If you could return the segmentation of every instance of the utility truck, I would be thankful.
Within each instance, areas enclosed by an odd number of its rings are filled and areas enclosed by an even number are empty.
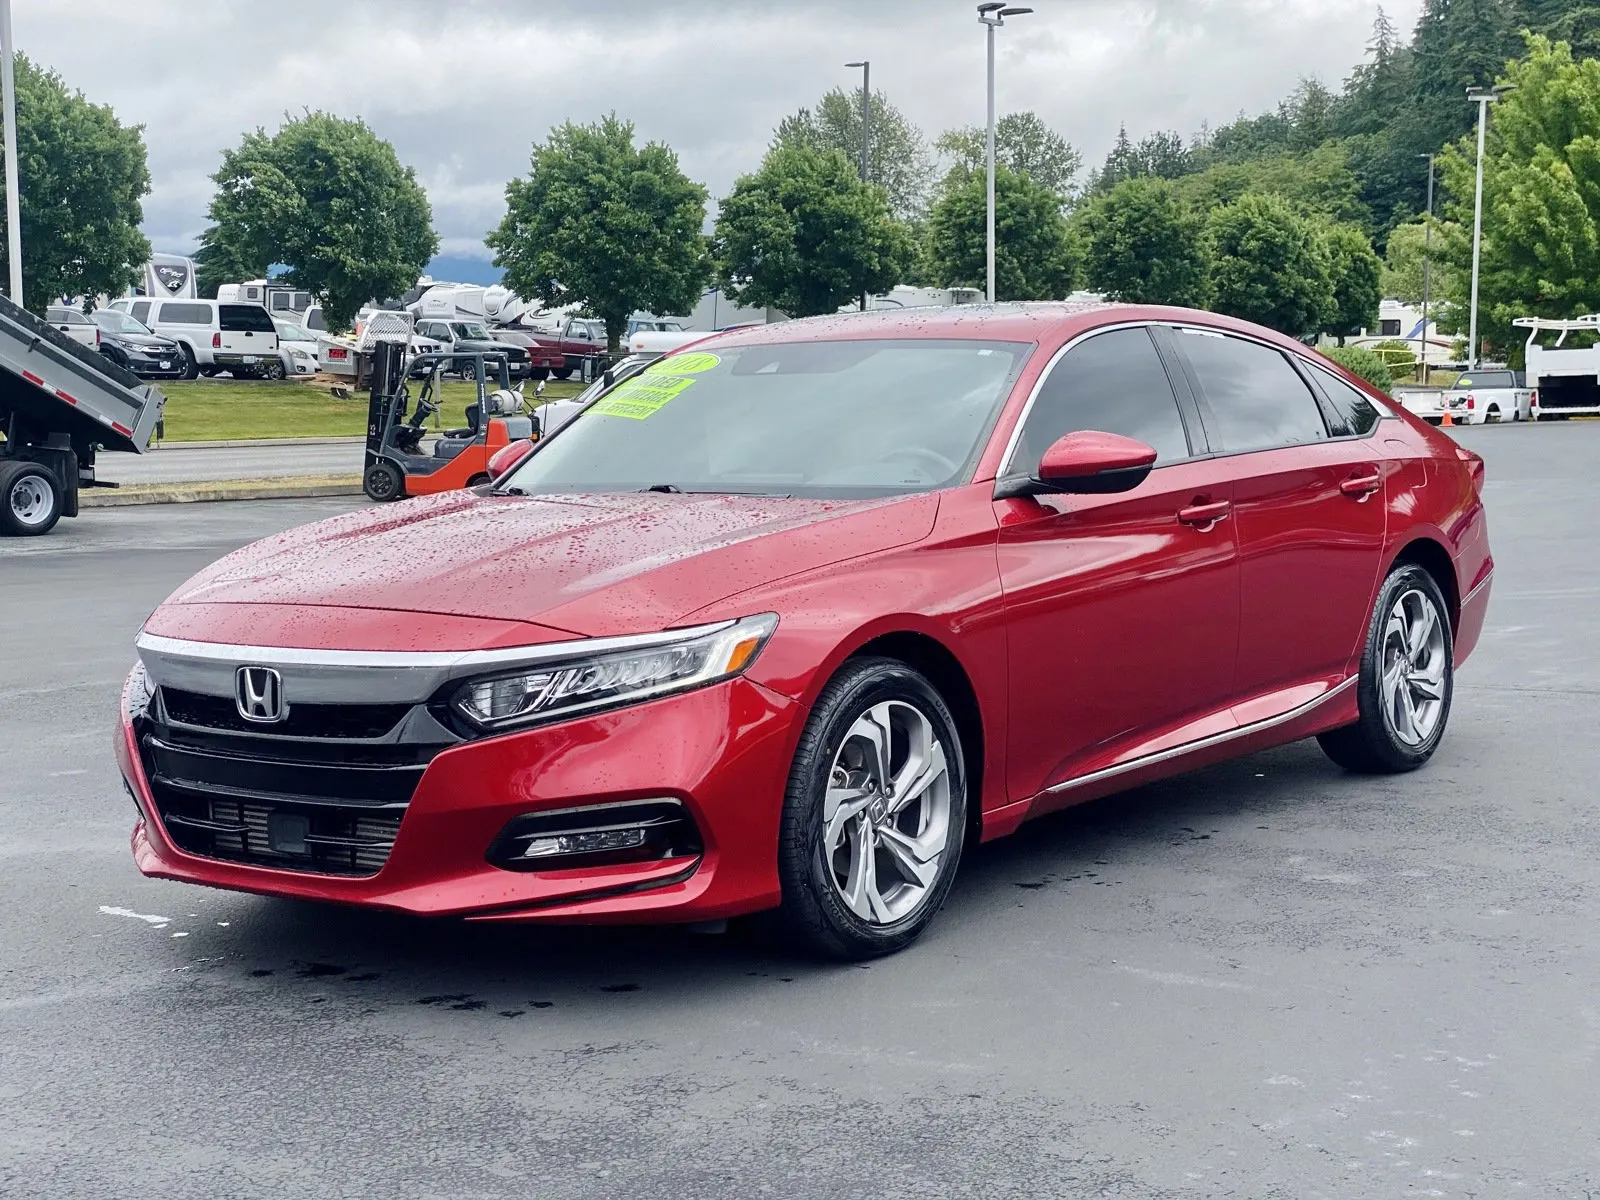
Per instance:
[[[1569,319],[1526,317],[1514,319],[1513,326],[1529,330],[1525,348],[1527,385],[1532,391],[1532,415],[1534,419],[1564,419],[1569,416],[1600,414],[1600,341],[1600,313]],[[1565,345],[1568,334],[1577,334],[1587,344],[1569,347]],[[1550,334],[1555,334],[1553,342],[1546,344],[1540,340],[1542,335],[1548,340]]]
[[[80,488],[112,485],[96,480],[96,455],[103,450],[143,453],[162,414],[165,395],[92,348],[80,344],[6,298],[0,296],[0,534],[16,536],[42,535],[54,528],[60,518],[78,515]]]

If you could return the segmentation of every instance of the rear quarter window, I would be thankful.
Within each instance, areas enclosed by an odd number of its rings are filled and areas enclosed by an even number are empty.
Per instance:
[[[1314,366],[1313,377],[1326,397],[1330,407],[1330,424],[1334,436],[1363,436],[1376,426],[1382,414],[1379,408],[1368,396],[1333,373]]]
[[[242,304],[220,304],[219,309],[220,328],[224,331],[233,332],[253,332],[276,333],[276,328],[267,310],[260,305]]]
[[[211,306],[203,304],[167,302],[161,305],[158,311],[157,322],[162,323],[209,326],[213,317]]]

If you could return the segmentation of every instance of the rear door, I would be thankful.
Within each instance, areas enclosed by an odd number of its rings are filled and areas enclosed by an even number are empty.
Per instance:
[[[1015,438],[1004,475],[1032,475],[1047,447],[1069,431],[1095,430],[1133,436],[1157,449],[1157,466],[1139,487],[1118,495],[1055,495],[997,500],[998,560],[1007,613],[1010,685],[1008,787],[1013,799],[1024,799],[1118,760],[1165,748],[1160,739],[1184,742],[1228,729],[1239,614],[1238,562],[1226,487],[1218,485],[1186,387],[1175,385],[1146,326],[1133,326],[1098,333],[1072,347],[1046,374]]]
[[[275,357],[279,346],[276,329],[266,308],[258,304],[234,304],[218,303],[218,317],[221,352],[259,358]]]
[[[1240,633],[1235,687],[1241,724],[1270,717],[1304,702],[1351,672],[1370,614],[1386,533],[1385,483],[1390,470],[1370,435],[1377,424],[1376,409],[1367,401],[1369,419],[1360,433],[1342,420],[1300,359],[1264,342],[1199,328],[1178,328],[1165,335],[1180,354],[1197,397],[1217,466],[1231,485],[1240,568]]]

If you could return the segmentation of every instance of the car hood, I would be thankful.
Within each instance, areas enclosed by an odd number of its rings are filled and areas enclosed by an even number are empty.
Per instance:
[[[658,493],[520,497],[455,492],[337,517],[255,543],[218,561],[168,598],[157,624],[170,630],[183,624],[175,605],[328,607],[411,611],[460,617],[522,621],[583,636],[605,636],[661,629],[725,597],[804,571],[905,545],[929,535],[939,505],[935,495],[856,501]],[[252,617],[240,611],[240,637],[249,634]]]
[[[525,348],[519,345],[492,339],[458,339],[454,344],[456,350],[471,353],[484,352],[482,353],[513,351],[521,351],[525,353]]]
[[[159,349],[176,348],[176,342],[158,335],[109,332],[102,331],[102,340],[109,340],[144,349]]]

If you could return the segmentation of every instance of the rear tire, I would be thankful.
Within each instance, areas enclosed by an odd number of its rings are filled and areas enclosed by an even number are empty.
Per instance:
[[[563,381],[569,379],[573,373],[572,367],[562,367],[560,368],[552,368],[550,374],[554,379]]]
[[[776,916],[793,943],[823,958],[858,962],[899,951],[918,937],[941,907],[954,881],[967,823],[966,779],[959,735],[947,706],[927,678],[901,662],[885,658],[867,658],[847,663],[820,694],[800,740],[790,774],[780,826],[778,858],[783,900]]]
[[[386,503],[404,497],[404,481],[402,473],[394,464],[387,461],[379,461],[367,469],[363,478],[363,489],[366,495],[375,502]]]
[[[1430,759],[1444,736],[1453,696],[1453,639],[1448,607],[1437,583],[1428,572],[1415,564],[1401,563],[1390,572],[1379,592],[1362,654],[1358,686],[1359,719],[1354,724],[1319,735],[1318,742],[1331,760],[1348,770],[1366,774],[1400,773],[1417,769]]]
[[[50,469],[37,463],[16,460],[0,464],[0,533],[12,536],[38,536],[48,533],[57,523],[62,513],[63,499],[61,483]]]
[[[550,374],[549,368],[543,367],[535,367],[530,370],[530,377],[535,381],[543,381],[547,380]]]

